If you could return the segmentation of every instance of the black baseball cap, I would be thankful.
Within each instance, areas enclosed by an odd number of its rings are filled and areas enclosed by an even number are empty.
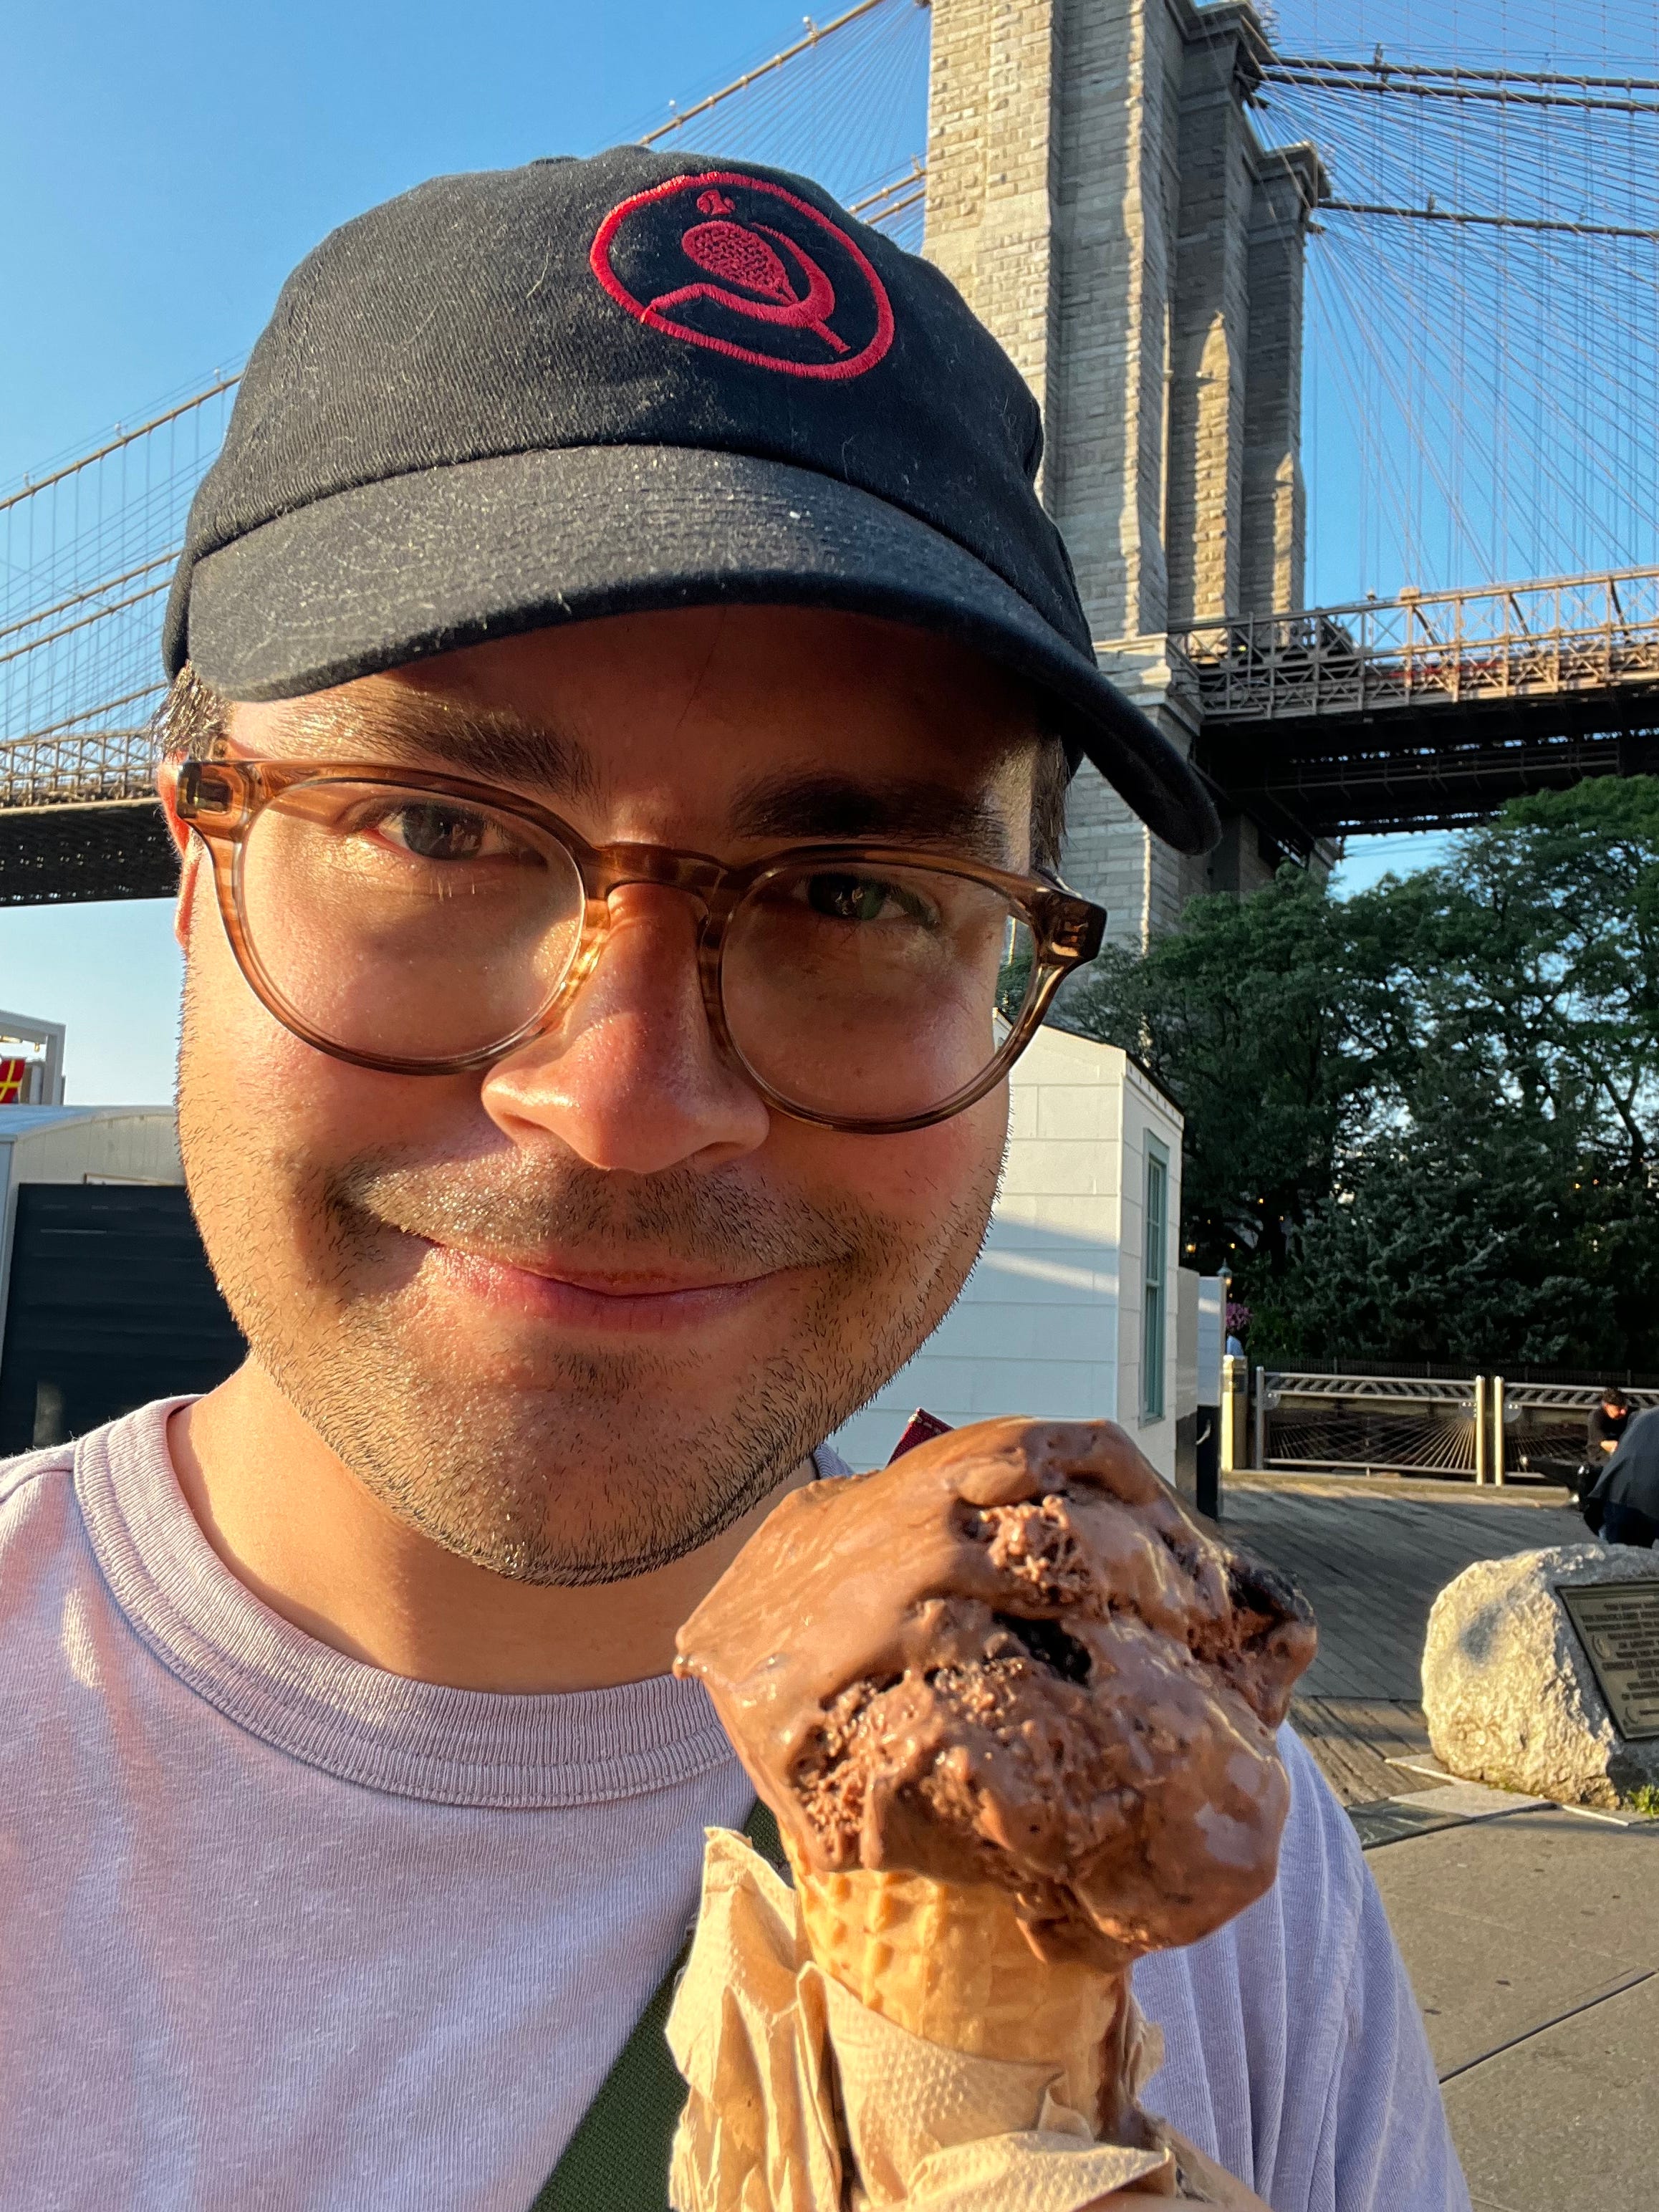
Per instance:
[[[195,496],[167,611],[163,651],[169,675],[190,660],[207,683],[240,701],[287,698],[499,635],[602,615],[715,604],[794,604],[855,611],[948,634],[1030,682],[1073,763],[1087,757],[1158,836],[1186,853],[1206,850],[1218,833],[1208,793],[1182,756],[1100,674],[1066,547],[1033,489],[1042,445],[1038,406],[1008,358],[939,271],[854,218],[811,180],[750,163],[623,149],[434,180],[337,228],[291,275],[243,375],[223,449]]]

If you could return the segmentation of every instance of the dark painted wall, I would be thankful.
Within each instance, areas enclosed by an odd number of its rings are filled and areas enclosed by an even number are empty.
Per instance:
[[[240,1363],[244,1344],[213,1280],[182,1187],[27,1183],[20,1188],[3,1346],[0,1351],[0,1455],[76,1436],[155,1397],[211,1389]]]

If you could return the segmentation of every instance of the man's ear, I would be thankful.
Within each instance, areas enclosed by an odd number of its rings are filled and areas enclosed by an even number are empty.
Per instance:
[[[202,840],[193,836],[177,812],[177,794],[180,763],[168,758],[161,763],[157,772],[157,792],[171,836],[180,855],[181,870],[173,925],[175,939],[182,949],[187,949],[196,883],[205,857]]]

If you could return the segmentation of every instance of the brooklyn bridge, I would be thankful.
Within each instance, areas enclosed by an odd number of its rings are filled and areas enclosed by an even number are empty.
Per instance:
[[[868,222],[936,261],[1002,340],[1045,408],[1044,496],[1066,539],[1103,665],[1191,755],[1215,792],[1227,834],[1207,860],[1186,861],[1152,842],[1091,770],[1074,790],[1066,870],[1131,943],[1171,922],[1194,890],[1248,890],[1287,860],[1328,868],[1346,836],[1471,823],[1514,796],[1603,774],[1659,772],[1659,78],[1631,75],[1588,8],[1579,50],[1527,45],[1524,0],[1491,8],[1502,51],[1455,47],[1430,9],[1415,45],[1333,38],[1345,9],[1285,0],[1272,28],[1247,0],[865,0],[641,133],[653,143],[769,161],[818,173]],[[237,381],[235,366],[0,497],[0,904],[135,898],[166,893],[175,870],[152,793],[159,612],[191,494],[216,449]]]

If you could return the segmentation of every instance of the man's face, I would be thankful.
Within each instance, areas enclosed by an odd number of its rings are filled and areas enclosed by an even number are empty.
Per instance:
[[[957,1295],[987,1228],[1006,1135],[1006,1090],[934,1127],[892,1137],[836,1133],[775,1115],[712,1044],[696,969],[696,907],[683,892],[643,884],[617,892],[604,954],[556,1030],[473,1074],[408,1078],[350,1066],[301,1043],[266,1012],[235,968],[199,861],[180,902],[187,961],[179,1124],[191,1194],[212,1262],[258,1365],[369,1490],[441,1544],[500,1573],[542,1583],[621,1579],[682,1556],[744,1513],[912,1354]],[[498,783],[553,808],[594,845],[634,840],[702,851],[734,864],[811,838],[866,835],[1026,866],[1036,732],[1030,704],[991,665],[917,631],[824,611],[741,609],[621,617],[498,641],[298,701],[234,709],[232,748],[255,758],[389,760]]]

